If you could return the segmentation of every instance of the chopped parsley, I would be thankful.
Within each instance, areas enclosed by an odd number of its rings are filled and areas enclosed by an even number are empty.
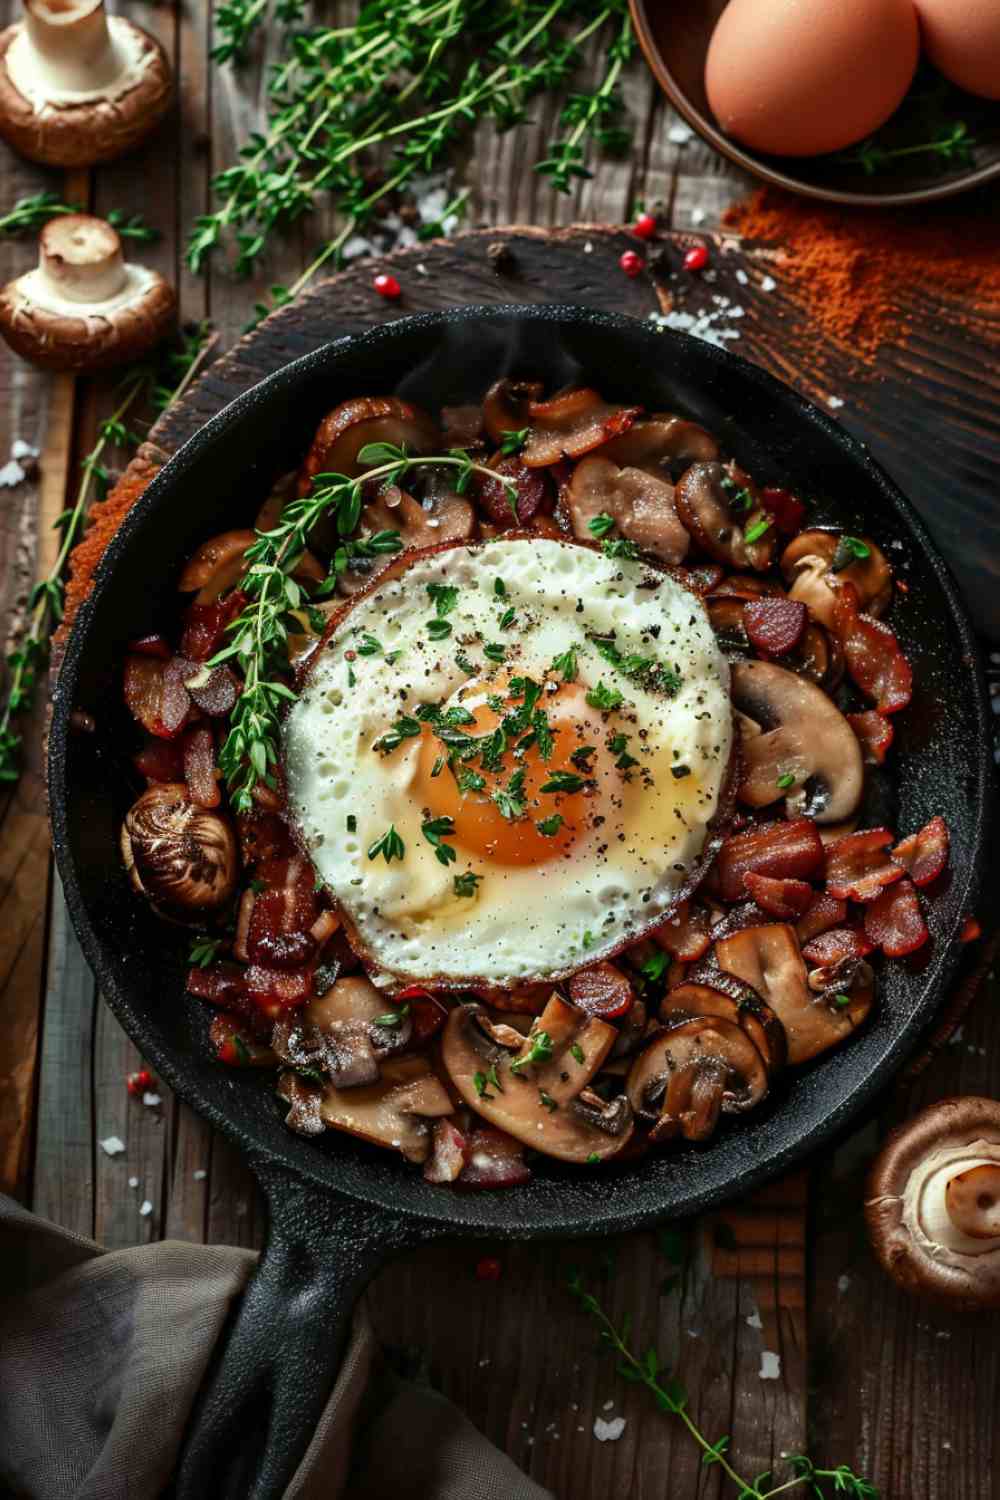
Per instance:
[[[572,647],[565,652],[553,658],[550,670],[561,675],[565,682],[572,682],[576,680],[578,670],[577,661],[577,647]]]
[[[670,695],[676,694],[681,685],[681,677],[677,672],[652,658],[636,653],[621,653],[612,636],[590,635],[589,638],[602,657],[626,676],[638,679],[648,688],[660,690]]]
[[[836,1005],[840,1008],[847,1008],[851,1003],[851,998],[848,994],[842,993],[838,993],[833,998]]]
[[[553,837],[558,833],[564,822],[564,817],[557,813],[536,823],[536,827],[541,834],[546,837]]]
[[[521,453],[527,442],[531,431],[530,426],[519,430],[503,430],[501,434],[500,451],[502,456],[514,456]]]
[[[376,741],[373,748],[385,754],[390,753],[396,749],[407,739],[419,736],[421,732],[421,724],[418,718],[408,715],[403,715]]]
[[[871,548],[860,538],[843,534],[839,539],[831,564],[831,571],[839,572],[852,565],[855,561],[864,560],[871,556]]]
[[[479,773],[469,769],[463,769],[458,773],[457,782],[459,791],[463,793],[482,791],[486,785],[485,778]]]
[[[623,695],[619,690],[606,687],[602,681],[586,693],[586,701],[588,705],[603,712],[612,712],[621,706],[623,702]]]
[[[541,793],[574,793],[581,790],[585,784],[584,778],[572,772],[557,770],[552,772],[549,778],[540,788]]]
[[[625,539],[620,538],[616,539],[608,539],[602,542],[602,552],[609,558],[615,560],[625,560],[634,561],[639,559],[640,553],[635,543]]]
[[[587,1165],[599,1165],[601,1160],[600,1156],[595,1151],[587,1155],[585,1160]]]
[[[380,655],[384,653],[384,648],[377,638],[369,633],[364,633],[361,642],[357,649],[357,654],[366,657]]]
[[[507,630],[514,624],[516,617],[516,613],[513,607],[508,607],[501,616],[499,622],[499,628],[502,630]]]
[[[795,774],[791,772],[785,772],[778,776],[776,780],[777,787],[784,790],[793,786],[796,779]]]
[[[556,1100],[543,1089],[539,1088],[539,1094],[540,1102],[550,1113],[558,1110],[559,1106]]]
[[[470,871],[460,875],[454,875],[453,880],[453,892],[458,897],[474,897],[477,893],[477,888],[483,877]]]
[[[552,1042],[548,1032],[543,1029],[528,1037],[529,1049],[524,1055],[514,1059],[511,1064],[511,1072],[518,1072],[521,1068],[533,1063],[547,1061],[552,1057]]]
[[[435,606],[435,612],[438,619],[443,619],[453,611],[457,603],[459,591],[457,587],[435,583],[431,583],[426,586],[428,595]]]
[[[199,937],[193,941],[189,951],[188,959],[191,964],[203,968],[207,967],[214,962],[223,944],[223,940],[204,937]]]
[[[506,650],[505,646],[500,643],[486,643],[483,648],[484,654],[487,658],[495,663],[501,663],[505,660]]]
[[[759,518],[744,530],[744,539],[749,545],[759,540],[770,530],[772,523],[769,517],[764,516]]]
[[[454,833],[453,820],[448,815],[422,821],[421,830],[424,837],[434,850],[437,861],[446,866],[458,858],[453,846],[443,840]]]
[[[573,1042],[569,1049],[572,1056],[577,1063],[582,1066],[585,1062],[585,1056],[583,1050],[578,1043]]]
[[[410,1009],[410,1003],[406,1003],[392,1012],[385,1013],[375,1018],[372,1023],[377,1026],[390,1029],[401,1027],[404,1021],[409,1017]]]
[[[507,591],[506,586],[502,578],[497,576],[494,582],[494,594],[497,599],[507,598]]]
[[[608,536],[614,529],[616,523],[614,517],[604,511],[588,521],[588,528],[592,536],[599,540]]]
[[[452,629],[452,622],[440,617],[435,617],[428,621],[426,626],[428,637],[432,640],[440,640],[450,636]]]
[[[659,951],[649,957],[642,965],[640,971],[644,979],[651,983],[656,984],[662,981],[670,965],[670,957],[668,953]]]
[[[571,753],[570,760],[575,765],[587,775],[591,775],[591,769],[589,763],[590,758],[596,753],[596,747],[591,745],[585,745],[579,747]]]
[[[368,848],[367,855],[369,860],[374,860],[381,854],[388,864],[394,859],[402,860],[405,853],[405,844],[391,823],[385,833]]]
[[[754,507],[754,496],[748,488],[739,486],[729,475],[722,477],[720,484],[727,497],[728,506],[731,511],[744,511],[748,512]]]
[[[488,1079],[486,1073],[478,1070],[473,1076],[473,1083],[478,1099],[491,1100],[494,1096],[487,1092]]]
[[[353,813],[346,816],[346,826],[347,832],[352,833],[357,832],[357,818]]]
[[[628,752],[629,736],[619,733],[609,738],[608,747],[611,753],[617,757],[615,763],[617,768],[624,770],[635,766],[640,762]]]
[[[524,814],[526,804],[522,795],[525,777],[525,769],[520,769],[511,777],[506,789],[498,788],[492,793],[492,799],[503,817],[508,820],[513,820]]]

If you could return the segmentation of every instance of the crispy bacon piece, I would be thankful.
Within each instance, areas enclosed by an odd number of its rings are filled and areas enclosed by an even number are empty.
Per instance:
[[[822,863],[823,845],[814,823],[809,818],[752,827],[728,838],[722,843],[716,863],[722,899],[728,902],[738,902],[747,895],[743,877],[750,872],[778,878],[804,879],[813,874]]]
[[[151,737],[144,748],[133,757],[133,763],[139,773],[148,780],[166,783],[177,783],[185,780],[182,746],[179,742]]]
[[[205,967],[194,967],[189,970],[186,986],[188,992],[224,1010],[240,1016],[257,1036],[263,1038],[269,1035],[269,1023],[248,994],[246,983],[246,968],[224,960]]]
[[[134,717],[147,732],[154,737],[170,739],[179,732],[179,725],[173,729],[167,729],[162,716],[164,662],[153,657],[130,653],[126,658],[124,674],[124,694],[127,706]]]
[[[201,807],[210,808],[218,806],[221,799],[218,781],[215,774],[215,745],[213,733],[207,725],[192,725],[185,733],[182,742],[184,777],[191,800]]]
[[[310,962],[316,954],[316,943],[310,931],[316,919],[317,911],[313,876],[307,862],[298,856],[261,867],[261,877],[268,887],[256,895],[249,921],[246,943],[248,957],[251,963],[269,969],[290,971]]]
[[[467,1137],[467,1161],[457,1180],[457,1186],[473,1188],[496,1188],[520,1185],[530,1180],[531,1172],[523,1160],[523,1145],[504,1132],[488,1126],[474,1131]]]
[[[686,901],[679,906],[673,916],[665,922],[652,935],[659,946],[667,950],[675,961],[686,963],[697,961],[706,953],[710,944],[710,915],[707,908],[699,904]]]
[[[196,672],[197,666],[181,656],[175,656],[163,666],[160,712],[161,720],[168,734],[176,734],[189,722],[194,711],[191,698],[188,692],[185,679]]]
[[[530,468],[546,467],[565,457],[577,458],[629,430],[642,411],[640,407],[626,408],[609,404],[592,388],[578,388],[545,401],[531,401],[527,407],[531,430],[523,455],[523,463]]]
[[[844,581],[834,591],[832,630],[841,643],[849,675],[862,692],[873,700],[880,712],[887,714],[898,712],[909,704],[912,694],[912,670],[901,650],[894,632],[889,626],[860,611],[858,592],[852,583]]]
[[[806,882],[798,879],[776,878],[748,870],[744,875],[743,880],[747,892],[764,912],[781,921],[793,921],[804,913],[809,906],[814,895],[813,888]]]
[[[411,1036],[413,1044],[418,1045],[424,1044],[440,1031],[447,1019],[447,1008],[429,991],[419,986],[412,986],[392,997],[389,1003],[393,1005],[408,1004],[410,1008]]]
[[[855,713],[848,713],[846,717],[861,745],[865,763],[883,765],[894,738],[893,722],[877,710],[873,709]]]
[[[803,957],[811,964],[821,967],[832,967],[847,959],[862,958],[872,951],[873,945],[864,932],[854,928],[842,927],[823,932],[802,946]]]
[[[869,905],[865,911],[864,924],[866,936],[889,957],[904,957],[918,950],[927,940],[929,936],[917,892],[911,880],[905,875]]]
[[[920,830],[901,841],[892,851],[892,859],[903,867],[916,887],[924,887],[940,876],[948,862],[950,847],[950,837],[947,825],[941,816],[935,816]]]
[[[586,1013],[604,1020],[609,1020],[623,1016],[631,1009],[635,999],[635,994],[626,975],[612,963],[600,962],[576,973],[569,980],[568,991],[571,1002]]]
[[[206,604],[191,603],[184,614],[184,628],[180,645],[181,654],[191,661],[200,662],[208,661],[226,642],[226,628],[241,611],[247,602],[246,596],[239,590],[233,590],[225,599]]]
[[[431,1152],[423,1168],[423,1178],[432,1183],[452,1183],[458,1178],[466,1164],[469,1147],[468,1138],[446,1117],[435,1121],[432,1134]]]
[[[834,897],[825,891],[814,893],[811,902],[802,915],[796,925],[796,930],[800,943],[804,945],[820,934],[843,924],[847,915],[847,902]]]
[[[829,847],[826,854],[826,886],[829,893],[839,899],[867,902],[875,899],[883,888],[900,879],[904,873],[903,867],[894,861],[889,850],[895,838],[890,830],[883,827],[850,833]]]
[[[959,937],[959,941],[964,944],[976,941],[983,935],[981,925],[975,917],[970,915],[965,918]]]
[[[549,495],[549,487],[543,472],[528,468],[518,455],[504,457],[498,454],[490,461],[489,466],[499,477],[495,481],[478,475],[477,499],[490,520],[498,527],[505,530],[525,525],[542,509]],[[516,514],[503,483],[503,479],[513,482],[516,488]]]
[[[255,869],[273,862],[295,857],[297,852],[288,826],[279,814],[262,808],[237,816],[237,829],[244,865]]]
[[[247,993],[262,1012],[273,1019],[278,1019],[285,1011],[299,1007],[312,996],[315,973],[315,965],[309,964],[298,968],[283,970],[252,963],[246,970]]]
[[[755,648],[763,654],[770,657],[786,655],[798,645],[804,633],[808,619],[808,612],[805,605],[798,601],[786,598],[764,597],[744,603],[742,614],[743,623],[748,637]]]
[[[201,681],[205,668],[192,664],[195,673],[186,679],[185,685],[195,705],[209,716],[220,717],[229,714],[235,705],[240,691],[240,681],[226,665],[217,666],[209,671]]]
[[[760,491],[760,500],[765,510],[772,516],[774,524],[778,531],[789,536],[797,534],[801,530],[806,514],[806,506],[795,494],[784,488],[767,486]]]

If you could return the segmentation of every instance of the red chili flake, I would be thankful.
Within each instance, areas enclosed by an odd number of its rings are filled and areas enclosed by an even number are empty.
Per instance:
[[[619,264],[622,271],[630,278],[635,278],[643,271],[645,264],[644,260],[635,251],[627,250],[620,255]]]
[[[802,915],[809,907],[814,894],[812,887],[806,882],[795,879],[784,879],[767,876],[748,870],[743,877],[744,884],[748,893],[761,909],[781,921],[794,920]]]
[[[978,920],[973,916],[968,916],[965,920],[960,934],[959,941],[964,944],[978,940],[982,934],[982,929]]]
[[[484,1257],[478,1261],[475,1270],[476,1279],[486,1281],[498,1281],[502,1274],[502,1266],[500,1260],[495,1257]]]
[[[906,870],[916,887],[927,886],[942,873],[948,862],[950,847],[949,830],[943,818],[936,815],[920,830],[901,841],[892,851],[892,858]]]
[[[127,1092],[134,1097],[140,1096],[153,1087],[155,1080],[149,1069],[144,1068],[128,1075],[126,1082]]]
[[[866,908],[864,923],[866,936],[889,957],[905,957],[923,946],[929,936],[917,893],[910,879],[905,876],[885,891]]]
[[[828,892],[838,899],[865,902],[874,900],[883,888],[901,879],[904,873],[903,867],[894,860],[888,851],[896,836],[885,827],[858,831],[847,835],[826,850],[826,884]]]
[[[399,282],[391,273],[380,273],[374,277],[373,284],[374,290],[381,296],[389,300],[398,300],[403,292]]]
[[[654,235],[657,228],[657,221],[654,215],[648,212],[642,212],[638,216],[633,226],[633,234],[644,240],[650,240]]]
[[[684,271],[693,272],[700,272],[708,266],[710,258],[708,249],[704,244],[691,247],[685,254],[682,262]]]
[[[742,617],[748,638],[757,650],[768,656],[781,656],[793,650],[802,638],[807,623],[808,613],[806,606],[799,601],[778,597],[766,597],[746,602],[743,608]]]

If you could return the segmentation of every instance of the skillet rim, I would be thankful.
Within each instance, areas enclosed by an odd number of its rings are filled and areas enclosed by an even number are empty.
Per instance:
[[[970,827],[974,850],[962,893],[963,910],[974,909],[983,878],[991,816],[990,712],[978,645],[955,583],[918,512],[861,441],[788,384],[734,353],[672,330],[660,331],[633,317],[572,304],[472,304],[401,318],[330,342],[271,373],[211,417],[164,465],[125,517],[96,570],[92,591],[74,622],[53,694],[48,760],[49,809],[55,856],[70,915],[84,953],[115,1016],[177,1094],[245,1152],[279,1166],[318,1187],[409,1221],[446,1232],[523,1238],[620,1232],[702,1210],[772,1178],[819,1147],[860,1114],[903,1063],[934,1014],[962,956],[957,921],[920,980],[919,998],[895,1037],[886,1040],[866,1075],[820,1123],[791,1133],[778,1148],[740,1168],[738,1180],[727,1167],[707,1178],[658,1180],[630,1170],[627,1179],[632,1199],[626,1212],[617,1206],[610,1173],[587,1181],[610,1189],[570,1213],[558,1204],[561,1180],[545,1182],[557,1206],[539,1222],[525,1220],[510,1195],[499,1196],[495,1218],[488,1213],[490,1194],[467,1195],[430,1187],[420,1179],[373,1181],[359,1186],[336,1181],[343,1160],[290,1135],[288,1152],[264,1137],[285,1126],[257,1115],[253,1131],[234,1120],[218,1098],[205,1094],[172,1045],[145,1034],[148,1022],[118,979],[94,928],[70,848],[66,775],[70,715],[92,616],[108,586],[118,558],[148,516],[199,461],[204,448],[274,391],[299,384],[361,346],[368,350],[406,334],[432,333],[454,323],[529,321],[551,322],[585,332],[589,325],[643,343],[660,363],[672,345],[711,368],[727,369],[787,412],[791,421],[818,430],[872,486],[937,579],[961,648],[963,690],[978,731],[971,764],[975,791]],[[356,1153],[352,1162],[362,1177],[368,1175],[369,1160]]]

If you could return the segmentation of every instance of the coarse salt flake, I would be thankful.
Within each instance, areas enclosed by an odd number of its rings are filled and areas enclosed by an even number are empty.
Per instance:
[[[599,1417],[594,1420],[593,1433],[599,1442],[617,1441],[623,1434],[626,1424],[626,1418],[618,1417],[607,1421]]]
[[[152,1108],[156,1108],[162,1104],[162,1098],[159,1093],[147,1091],[142,1095],[142,1102],[145,1107]]]
[[[761,1361],[759,1373],[759,1378],[763,1380],[768,1379],[779,1379],[781,1375],[781,1364],[780,1355],[770,1351],[761,1351]]]
[[[759,1311],[755,1309],[745,1320],[748,1326],[757,1330],[761,1330],[763,1326]]]
[[[688,144],[694,137],[694,132],[692,128],[683,122],[678,121],[671,126],[668,132],[668,139],[672,144],[684,145]]]
[[[838,1291],[842,1296],[847,1291],[850,1285],[850,1277],[843,1273],[838,1279],[837,1285]]]
[[[203,1181],[207,1179],[208,1174],[206,1169],[196,1169],[193,1173],[193,1181]]]
[[[17,461],[13,459],[0,468],[0,487],[16,487],[26,478],[25,471]]]
[[[760,282],[760,289],[765,293],[773,292],[776,288],[777,284],[775,279],[769,275],[765,275]]]
[[[144,1217],[147,1217],[151,1215],[153,1211],[153,1205],[151,1201],[147,1199],[141,1203],[139,1210],[139,1214]]]
[[[128,1185],[130,1189],[136,1189],[139,1185],[139,1178],[134,1176],[128,1177]]]
[[[26,458],[38,458],[40,450],[31,444],[20,438],[18,438],[13,441],[11,448],[11,457],[15,460],[20,460]]]
[[[99,1142],[101,1149],[110,1157],[116,1156],[125,1152],[126,1148],[125,1143],[115,1134],[104,1139]]]
[[[828,404],[831,409],[841,409],[844,405],[844,400],[836,395],[832,395],[828,397]]]

